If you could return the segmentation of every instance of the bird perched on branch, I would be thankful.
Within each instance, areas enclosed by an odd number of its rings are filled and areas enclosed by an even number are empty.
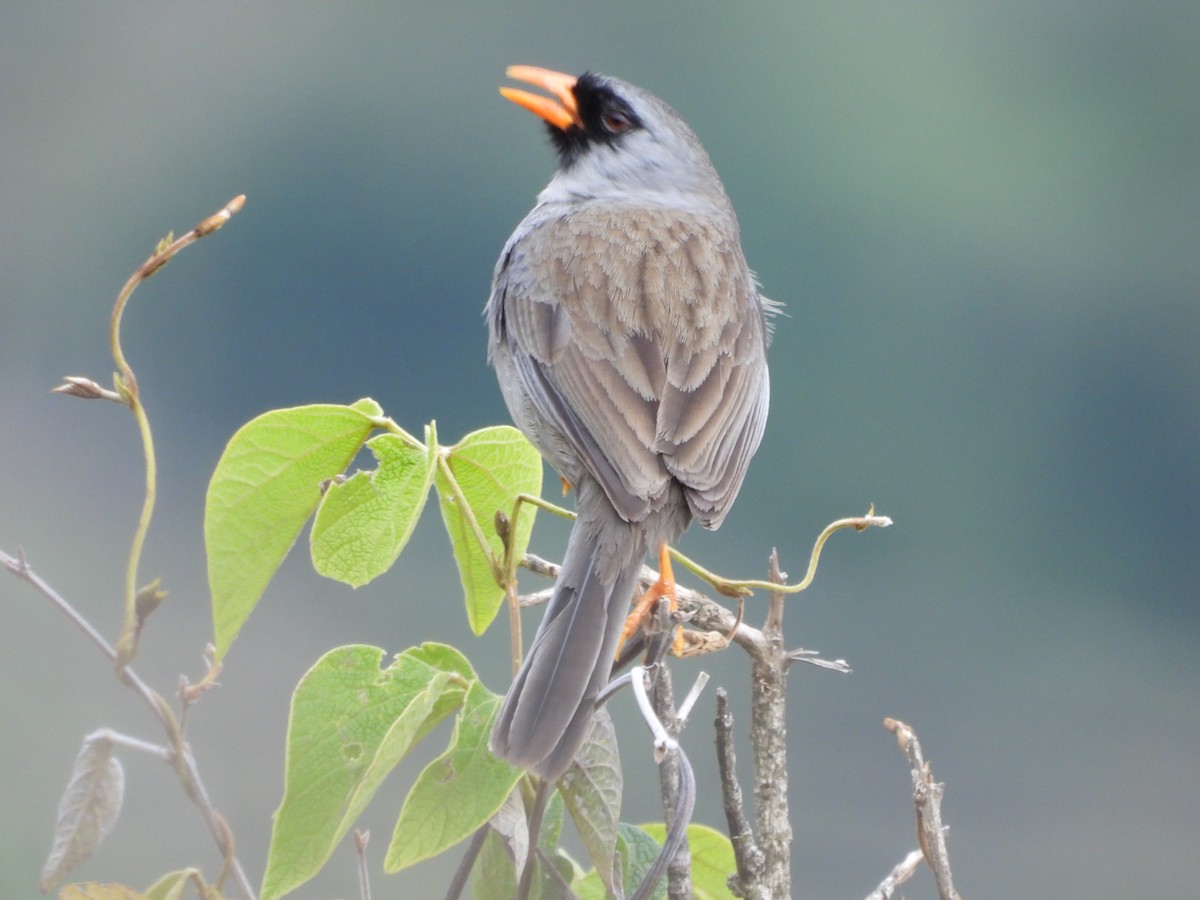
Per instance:
[[[489,356],[513,420],[577,494],[577,518],[542,622],[501,708],[490,741],[495,754],[552,781],[564,774],[582,743],[597,693],[607,684],[644,555],[657,550],[661,574],[649,597],[675,593],[666,548],[695,520],[709,530],[719,527],[737,495],[766,423],[769,393],[766,351],[771,302],[762,297],[743,256],[737,219],[717,173],[695,134],[669,106],[646,91],[614,78],[588,73],[577,77],[529,66],[514,66],[508,77],[545,89],[550,97],[507,87],[501,93],[545,120],[558,155],[558,170],[509,239],[496,265],[488,304]]]

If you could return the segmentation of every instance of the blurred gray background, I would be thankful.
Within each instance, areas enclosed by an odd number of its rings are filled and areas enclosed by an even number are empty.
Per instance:
[[[182,232],[242,191],[248,205],[226,230],[190,249],[135,295],[124,336],[158,439],[161,501],[142,569],[172,592],[146,633],[138,671],[168,693],[182,672],[197,679],[210,628],[202,540],[203,491],[225,441],[245,420],[272,407],[373,397],[410,432],[435,417],[443,441],[508,418],[484,358],[483,306],[495,255],[553,169],[541,124],[496,95],[508,63],[617,74],[668,99],[703,138],[740,213],[745,250],[768,295],[788,303],[772,348],[773,418],[738,505],[719,534],[689,533],[683,548],[728,575],[760,576],[772,545],[798,578],[820,527],[875,503],[896,527],[832,540],[813,589],[789,602],[788,640],[853,664],[850,677],[800,667],[791,678],[790,730],[796,897],[862,897],[915,843],[906,765],[880,721],[889,714],[915,725],[942,781],[958,887],[969,897],[1194,897],[1200,872],[1200,618],[1197,614],[1200,524],[1200,7],[1193,2],[840,4],[524,3],[431,3],[0,3],[0,548],[23,547],[32,564],[111,637],[117,630],[125,556],[139,506],[142,472],[134,422],[117,407],[47,393],[67,373],[109,381],[107,322],[115,292],[165,231]],[[367,641],[393,652],[429,638],[462,646],[497,692],[507,687],[506,628],[470,637],[438,514],[430,507],[410,549],[389,575],[357,593],[317,577],[295,552],[228,656],[221,689],[194,709],[189,731],[201,768],[257,882],[280,788],[289,689],[326,648]],[[56,803],[83,735],[104,724],[157,740],[156,725],[91,646],[27,586],[0,577],[0,896],[29,897],[51,839]],[[126,753],[127,813],[83,877],[145,885],[170,868],[218,865],[210,840],[165,765]],[[711,687],[687,735],[703,786],[697,819],[721,828],[708,730]],[[376,877],[376,896],[437,896],[458,851],[393,878]],[[429,754],[397,772],[367,817],[377,869],[403,792]],[[675,667],[684,687],[702,666],[744,703],[746,660],[736,651]],[[302,897],[355,896],[353,851],[345,845]],[[620,709],[630,779],[653,778],[641,726]],[[627,820],[661,819],[649,790],[629,791]],[[544,519],[534,545],[548,556],[560,553],[565,530]],[[924,874],[906,895],[934,895]]]

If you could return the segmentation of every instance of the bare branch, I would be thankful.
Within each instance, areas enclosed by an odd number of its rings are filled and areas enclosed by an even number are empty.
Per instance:
[[[768,641],[774,642],[782,637],[782,626],[785,598],[784,592],[780,590],[771,590],[769,597],[768,613],[764,626],[763,631]],[[771,583],[782,586],[786,584],[787,574],[780,569],[777,548],[772,548],[769,558],[769,579]]]
[[[818,667],[844,674],[850,674],[853,670],[844,659],[826,660],[815,656],[820,651],[798,648],[787,653],[786,660],[788,664],[795,662],[803,662]]]
[[[765,900],[759,881],[763,868],[763,854],[754,841],[754,836],[744,810],[743,797],[736,773],[736,760],[733,735],[733,718],[729,706],[728,693],[722,688],[717,688],[717,715],[715,720],[717,755],[724,811],[737,866],[737,873],[730,877],[730,890],[737,896],[750,900]]]
[[[27,582],[46,598],[93,642],[110,661],[116,662],[116,651],[99,632],[81,615],[48,583],[35,573],[29,565],[22,550],[18,550],[18,555],[14,557],[0,550],[0,561],[10,573]]]
[[[634,666],[628,674],[630,684],[637,702],[638,708],[654,739],[654,756],[657,764],[667,752],[678,748],[678,743],[669,733],[659,718],[650,699],[646,685],[648,671],[645,667]],[[616,681],[624,683],[624,676]]]
[[[680,706],[676,716],[681,728],[685,727],[686,723],[695,704],[709,680],[710,676],[702,670],[697,676],[692,688]]]
[[[552,579],[556,578],[560,567],[557,563],[550,562],[532,553],[527,552],[524,556],[521,562],[521,566],[536,574]]]
[[[804,579],[798,585],[786,585],[777,554],[773,549],[767,581],[729,581],[706,570],[672,550],[672,557],[727,596],[740,598],[753,589],[770,589],[769,607],[762,631],[743,622],[741,605],[736,614],[704,594],[676,584],[680,610],[694,628],[711,633],[712,641],[699,640],[700,650],[719,649],[733,641],[751,656],[751,735],[755,781],[757,846],[754,842],[739,799],[733,800],[733,790],[740,794],[732,767],[732,742],[728,735],[722,739],[730,754],[722,776],[731,834],[747,846],[739,860],[739,886],[744,897],[789,897],[792,829],[789,816],[786,726],[786,679],[791,663],[800,662],[847,674],[851,669],[843,659],[826,660],[803,648],[787,651],[783,645],[782,623],[786,596],[805,589],[814,577],[822,548],[831,535],[841,529],[861,530],[892,525],[890,518],[874,515],[873,506],[866,516],[838,520],[825,528],[814,543]],[[664,732],[644,701],[641,669],[635,668],[631,673],[610,683],[602,694],[606,698],[627,680],[633,685],[644,718],[655,732],[658,760],[677,746]],[[531,570],[554,578],[559,567],[527,553],[521,564]],[[643,587],[658,582],[658,573],[644,566],[639,577]],[[543,602],[549,592],[542,591],[522,598],[522,605]]]
[[[132,667],[118,665],[116,672],[119,679],[141,697],[161,724],[168,738],[166,761],[175,768],[186,794],[200,809],[215,841],[223,855],[225,868],[232,873],[243,895],[252,900],[256,894],[235,852],[232,835],[224,818],[211,803],[188,745],[184,740],[179,723],[166,700],[139,677]],[[32,570],[22,554],[15,558],[0,550],[0,563],[10,572],[31,585],[83,632],[111,662],[118,663],[118,653],[92,625],[59,593]]]
[[[899,886],[908,881],[912,877],[924,858],[922,851],[916,850],[909,853],[907,857],[897,865],[871,894],[867,896],[864,900],[890,900]]]
[[[925,760],[916,734],[910,726],[898,720],[886,718],[883,725],[896,736],[899,745],[909,762],[913,786],[913,797],[916,810],[919,842],[926,861],[933,871],[941,900],[959,900],[959,896],[954,889],[945,839],[946,830],[941,822],[940,805],[945,785],[934,782],[929,763]]]
[[[534,607],[543,605],[549,601],[553,593],[553,587],[534,592],[527,594],[519,595],[518,600],[520,608]]]
[[[770,630],[763,633],[763,652],[753,658],[751,676],[751,742],[755,775],[756,833],[764,861],[761,883],[765,894],[771,897],[791,897],[790,856],[792,838],[788,794],[786,707],[787,662],[779,621],[768,614]],[[776,553],[772,552],[769,572],[772,579],[783,580]],[[783,597],[773,592],[770,607],[781,615]]]
[[[680,755],[675,753],[665,753],[661,759],[659,765],[660,790],[664,813],[664,821],[668,829],[676,827],[675,817],[682,789],[681,784]],[[674,707],[673,686],[669,667],[662,665],[656,667],[654,685],[651,697],[657,715],[667,732],[677,739],[681,726]],[[674,900],[688,900],[692,895],[690,847],[684,839],[670,859],[668,866],[668,896]],[[686,829],[686,822],[681,826]]]

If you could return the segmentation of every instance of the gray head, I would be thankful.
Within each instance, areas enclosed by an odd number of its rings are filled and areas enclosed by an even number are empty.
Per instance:
[[[510,67],[508,76],[546,88],[559,101],[520,90],[502,88],[500,93],[546,120],[559,160],[558,171],[539,199],[543,202],[596,199],[643,202],[697,209],[707,206],[714,213],[730,213],[730,205],[715,169],[694,132],[669,105],[643,89],[611,77],[589,73],[576,77],[527,66]]]

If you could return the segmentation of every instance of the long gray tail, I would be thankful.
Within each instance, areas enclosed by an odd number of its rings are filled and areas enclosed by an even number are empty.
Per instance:
[[[581,744],[594,707],[594,698],[609,680],[621,628],[628,611],[646,549],[644,526],[622,520],[598,484],[586,477],[577,486],[577,517],[545,616],[503,704],[489,741],[494,754],[554,782],[570,765]]]

